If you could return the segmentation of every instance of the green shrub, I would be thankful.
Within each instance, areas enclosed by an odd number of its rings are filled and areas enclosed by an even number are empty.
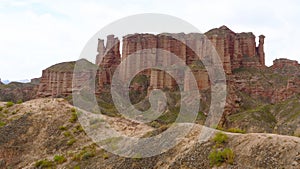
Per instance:
[[[5,122],[1,122],[0,120],[0,127],[7,125],[6,124]]]
[[[75,112],[72,112],[71,117],[69,120],[69,122],[74,123],[78,120],[77,114],[76,110]]]
[[[82,150],[78,153],[73,156],[72,160],[75,161],[85,160],[93,157],[96,155],[96,147],[93,145],[89,145],[91,146],[87,146],[82,149],[84,150]]]
[[[80,166],[75,166],[74,169],[80,169]]]
[[[6,107],[10,107],[14,105],[14,103],[12,102],[7,102],[6,105]]]
[[[221,132],[217,132],[219,133],[216,133],[215,137],[213,139],[214,142],[218,144],[226,143],[228,140],[228,136],[225,134]]]
[[[60,125],[59,130],[67,130],[67,127],[65,126],[61,126]]]
[[[49,168],[54,166],[53,162],[46,159],[42,160],[41,160],[35,163],[35,167],[40,168]]]
[[[71,135],[72,134],[68,131],[67,131],[63,133],[65,137],[70,137]]]
[[[214,150],[210,153],[208,159],[209,157],[210,165],[213,166],[220,166],[222,163],[227,162],[225,163],[230,164],[232,165],[234,161],[234,154],[232,150],[228,148],[225,148],[225,149],[221,151],[219,150]]]
[[[208,156],[210,163],[210,165],[213,166],[215,165],[220,166],[224,161],[224,160],[221,153],[220,152],[220,151],[213,150],[209,155],[209,158]]]
[[[0,111],[4,110],[3,109],[2,105],[1,107],[0,105]]]
[[[95,156],[95,152],[87,151],[89,152],[85,152],[84,155],[83,153],[81,158],[84,160],[88,159]]]
[[[222,157],[226,160],[224,161],[228,164],[231,164],[232,165],[234,161],[234,154],[232,150],[228,148],[225,148],[222,152]]]
[[[67,161],[67,160],[64,156],[60,155],[56,155],[54,156],[54,160],[57,164],[61,164]]]
[[[75,138],[71,138],[67,143],[68,146],[72,146],[76,141],[76,139]]]
[[[74,129],[73,128],[73,133],[77,133],[82,132],[84,131],[81,125],[76,125]]]
[[[17,104],[20,104],[24,102],[20,99],[20,100],[17,101]]]
[[[109,157],[109,155],[107,153],[103,153],[102,158],[104,159],[108,159]]]
[[[247,132],[243,130],[238,128],[230,128],[226,131],[234,133],[240,133],[244,134]]]

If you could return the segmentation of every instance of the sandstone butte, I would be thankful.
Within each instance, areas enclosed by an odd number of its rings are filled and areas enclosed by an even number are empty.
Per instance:
[[[225,26],[210,30],[204,34],[211,42],[220,56],[226,75],[228,86],[234,86],[233,88],[243,91],[255,97],[264,97],[272,102],[276,102],[284,100],[299,91],[299,79],[295,77],[297,72],[288,72],[289,80],[287,85],[280,88],[272,88],[266,89],[258,83],[255,74],[250,81],[256,86],[248,85],[249,80],[236,75],[235,71],[245,68],[253,68],[261,70],[270,70],[280,72],[286,72],[281,70],[287,67],[293,67],[298,70],[300,66],[298,62],[286,59],[276,59],[271,67],[266,67],[265,63],[264,40],[265,36],[260,34],[258,46],[256,43],[254,34],[250,32],[246,33],[236,33]],[[191,33],[189,34],[180,33],[176,34],[163,34],[155,35],[151,34],[134,34],[123,37],[122,52],[120,50],[120,40],[112,35],[107,36],[106,46],[103,39],[98,39],[98,54],[96,58],[96,63],[100,68],[97,72],[97,76],[98,81],[97,88],[97,93],[100,93],[105,87],[110,85],[112,76],[116,67],[129,55],[137,51],[144,49],[151,49],[153,55],[159,55],[157,49],[167,50],[176,55],[186,62],[191,68],[198,84],[198,89],[203,90],[208,89],[211,84],[207,71],[199,61],[198,56],[187,46],[195,46],[195,50],[205,51],[205,38],[200,34]],[[46,97],[50,96],[54,97],[67,96],[71,94],[72,90],[72,78],[74,74],[73,70],[75,62],[69,62],[55,65],[43,70],[36,96],[37,97]],[[168,74],[163,71],[154,69],[152,70],[146,70],[141,73],[147,76],[151,80],[147,90],[155,88],[175,88],[177,84]],[[144,57],[145,53],[138,53],[141,59],[132,63],[127,63],[122,72],[125,78],[136,66],[148,64]],[[168,63],[172,64],[172,60],[162,59],[155,60],[163,64]],[[81,81],[85,81],[85,78],[91,78],[91,71],[82,76]],[[189,83],[185,83],[184,87],[185,91],[189,89]],[[190,77],[186,76],[184,81],[188,82]],[[234,97],[229,94],[229,98]],[[99,60],[103,57],[102,61]]]

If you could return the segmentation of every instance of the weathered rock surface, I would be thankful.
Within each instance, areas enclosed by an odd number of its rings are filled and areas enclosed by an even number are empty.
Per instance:
[[[95,70],[97,69],[95,65],[87,61],[87,60],[82,59],[76,62],[66,62],[57,64],[50,67],[44,70],[43,71],[42,76],[40,79],[39,87],[37,93],[37,97],[63,97],[68,96],[72,94],[72,90],[73,91],[79,90],[76,88],[79,88],[88,82],[92,79],[95,79]],[[75,70],[75,66],[77,63],[77,66],[76,70],[78,71],[73,71]],[[74,76],[76,79],[73,81]],[[82,68],[78,67],[82,65]]]

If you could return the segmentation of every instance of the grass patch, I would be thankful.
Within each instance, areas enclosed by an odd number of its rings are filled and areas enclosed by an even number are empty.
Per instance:
[[[2,127],[6,125],[6,123],[5,122],[1,122],[0,120],[0,127]]]
[[[46,159],[42,160],[41,160],[35,163],[35,167],[38,168],[50,168],[54,167],[54,163],[53,162]]]
[[[61,126],[60,125],[59,130],[64,130],[62,131],[67,130],[67,127],[65,126]]]
[[[84,147],[83,150],[82,149],[79,153],[74,155],[72,160],[74,161],[78,161],[85,160],[89,159],[95,156],[96,154],[96,147],[93,145],[89,145],[91,146]]]
[[[230,164],[232,165],[234,161],[234,156],[235,156],[232,150],[228,148],[223,149],[225,150],[214,150],[210,153],[208,159],[209,157],[210,165],[213,166],[220,166],[221,164],[225,162],[225,163]]]
[[[22,100],[19,100],[15,103],[20,104],[24,103],[23,102]]]
[[[68,131],[67,131],[62,134],[66,137],[70,137],[71,135],[72,134]]]
[[[226,131],[234,133],[240,133],[244,134],[247,132],[243,130],[238,128],[230,128]]]
[[[71,138],[67,143],[68,146],[72,146],[77,140],[75,138]]]
[[[54,160],[57,164],[61,164],[67,161],[67,160],[64,156],[60,155],[55,155],[53,159],[54,159]]]
[[[218,132],[217,134],[216,132],[215,138],[214,136],[213,141],[217,144],[222,144],[227,142],[228,140],[228,136],[222,132]]]
[[[15,104],[12,102],[7,102],[6,105],[7,109],[9,107],[11,107]]]
[[[69,120],[69,122],[74,123],[78,120],[77,114],[76,110],[75,112],[72,112],[71,117]]]

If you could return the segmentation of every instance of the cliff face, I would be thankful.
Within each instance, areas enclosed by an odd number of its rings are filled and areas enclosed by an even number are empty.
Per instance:
[[[57,97],[65,97],[71,95],[73,91],[80,87],[79,84],[84,84],[89,81],[87,80],[94,79],[94,71],[92,70],[87,70],[80,72],[74,72],[74,70],[76,62],[63,62],[65,63],[60,63],[52,66],[44,70],[43,71],[42,76],[40,79],[40,81],[37,93],[37,97],[50,97],[48,96]],[[82,59],[78,61],[80,65],[87,64],[86,68],[92,69],[91,68],[95,67],[95,65],[85,60]],[[73,78],[76,77],[76,84],[73,84]]]
[[[122,42],[122,58],[120,48],[120,40],[112,35],[108,35],[106,45],[104,45],[104,40],[99,39],[97,51],[96,64],[100,67],[97,73],[97,88],[96,93],[100,93],[110,85],[114,71],[119,64],[134,53],[137,58],[126,62],[121,71],[123,79],[125,79],[136,70],[144,66],[148,66],[153,65],[153,62],[161,66],[174,64],[175,62],[170,55],[173,54],[177,56],[191,68],[198,85],[199,90],[207,90],[210,86],[210,80],[207,71],[201,62],[199,58],[204,59],[208,44],[205,40],[204,36],[206,36],[215,48],[221,59],[227,77],[229,94],[225,110],[231,112],[239,109],[241,98],[235,93],[242,92],[254,98],[261,99],[270,103],[276,103],[287,99],[294,96],[300,92],[298,87],[300,82],[298,78],[300,67],[297,61],[291,61],[287,59],[278,59],[274,61],[274,65],[270,68],[265,67],[264,36],[260,34],[259,39],[259,44],[256,46],[255,37],[252,33],[235,33],[224,25],[219,28],[213,29],[203,34],[194,33],[186,34],[182,33],[172,34],[165,33],[156,35],[152,34],[134,34],[123,37]],[[56,65],[43,71],[37,97],[53,96],[66,96],[71,94],[72,90],[72,82],[74,63],[60,65]],[[146,69],[139,73],[149,79],[147,86],[135,83],[132,89],[145,89],[150,90],[156,88],[163,88],[174,89],[181,85],[184,90],[190,90],[191,87],[189,82],[193,78],[186,74],[185,70],[170,70],[173,74],[185,80],[177,83],[169,74],[164,71],[153,69]],[[88,73],[83,73],[83,81],[92,76]],[[198,51],[201,55],[196,57],[196,53],[189,46]]]
[[[203,66],[195,69],[195,65],[203,58],[209,44],[206,40],[203,34],[192,33],[188,34],[181,33],[175,34],[167,34],[166,33],[157,35],[149,34],[134,34],[123,37],[122,56],[122,60],[133,54],[139,58],[132,63],[127,62],[122,71],[124,74],[124,78],[140,67],[149,65],[151,61],[146,56],[150,59],[150,54],[156,58],[154,61],[159,65],[171,65],[176,62],[168,57],[166,57],[172,53],[184,61],[187,65],[191,67],[198,83],[198,88],[201,90],[209,87],[209,80],[208,75]],[[225,26],[208,31],[205,35],[215,47],[221,59],[226,74],[231,75],[233,70],[242,67],[265,67],[264,58],[264,51],[263,47],[264,43],[264,37],[262,34],[259,38],[259,44],[256,48],[255,37],[252,33],[236,33],[232,31]],[[120,54],[118,49],[119,45],[119,40],[110,35],[107,40],[108,44],[104,47],[104,40],[99,40],[98,47],[98,53],[96,63],[104,69],[100,74],[100,80],[102,83],[109,84],[111,80],[112,68],[117,66],[120,62]],[[150,89],[155,88],[167,88],[172,89],[176,87],[176,83],[170,75],[160,70],[145,70],[140,73],[150,77]],[[201,54],[198,57],[196,54],[189,46]],[[175,72],[180,76],[184,76],[184,72]],[[99,56],[104,56],[103,62],[100,62]],[[188,84],[185,84],[185,89],[189,89]],[[114,42],[115,46],[110,45],[109,42]],[[145,49],[150,49],[151,53],[145,51]],[[110,48],[111,48],[110,52],[105,51]],[[163,50],[168,52],[161,52],[159,49]],[[185,79],[188,83],[189,79]],[[183,77],[187,78],[191,77]]]
[[[204,34],[211,40],[223,62],[224,69],[227,74],[231,74],[233,70],[242,67],[265,67],[264,56],[264,50],[263,46],[264,42],[264,37],[262,34],[259,38],[259,44],[256,48],[255,36],[251,32],[247,33],[235,33],[225,26],[222,26],[219,28],[211,30]]]

